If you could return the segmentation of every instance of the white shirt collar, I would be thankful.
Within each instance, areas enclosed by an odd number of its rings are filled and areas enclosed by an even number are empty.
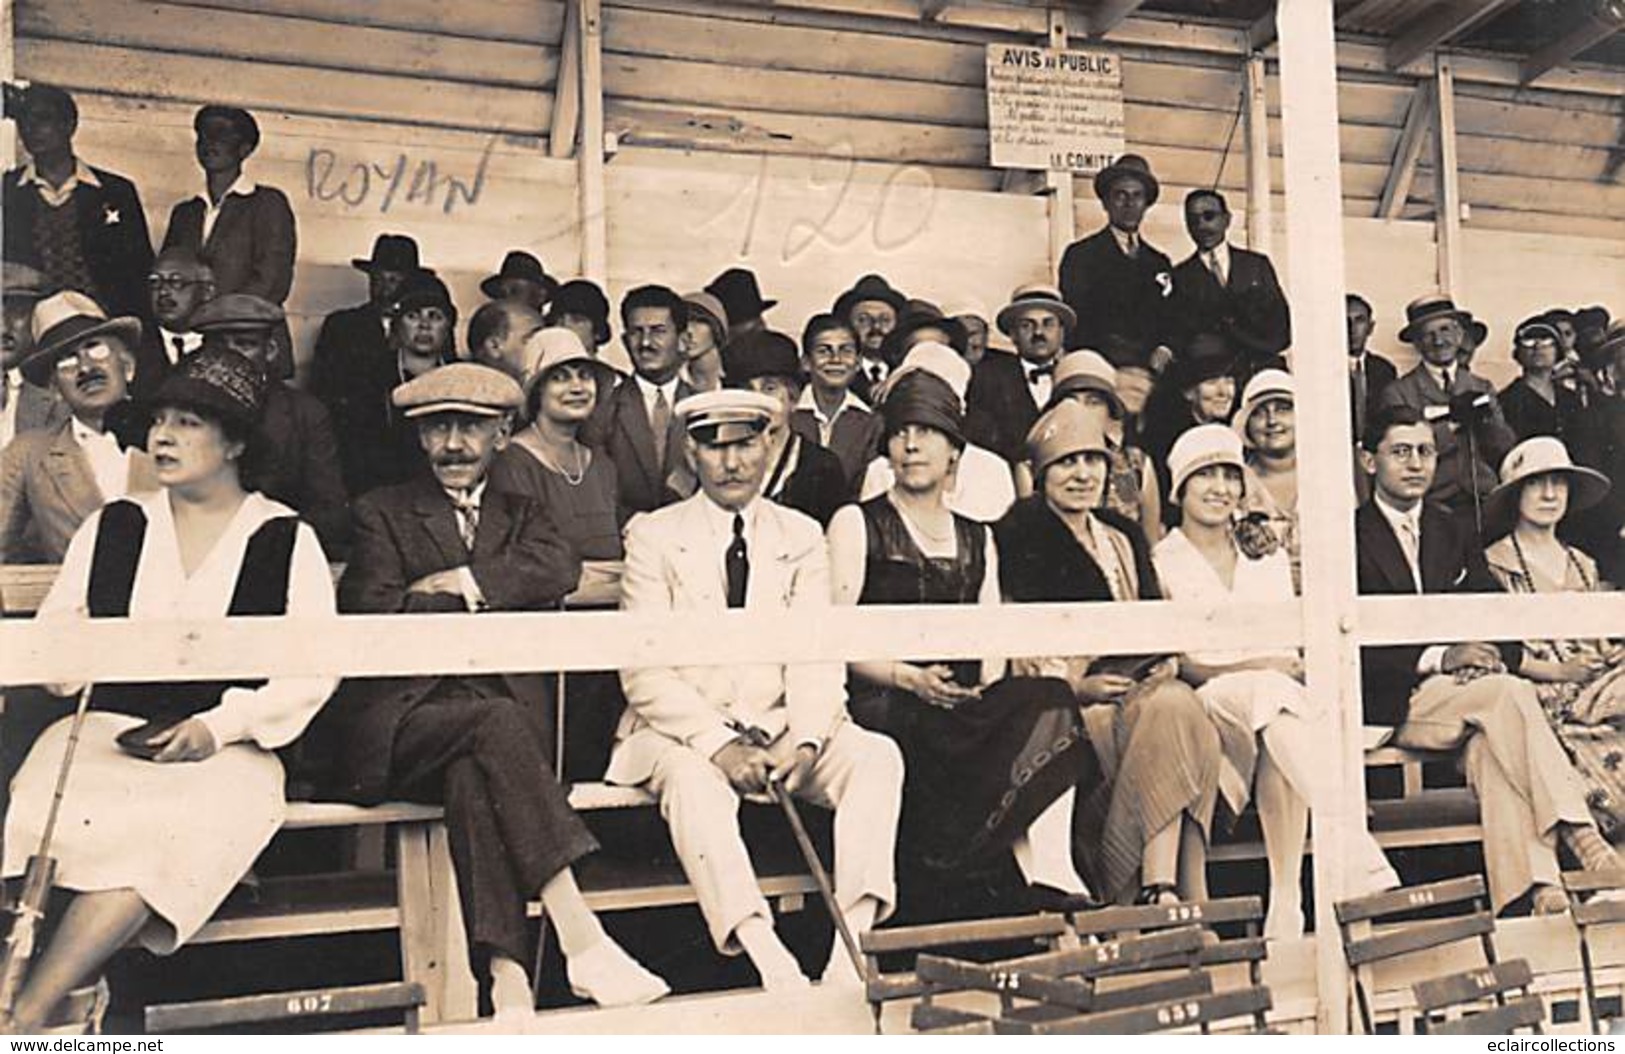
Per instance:
[[[159,325],[158,329],[163,352],[172,365],[178,362],[175,345],[177,338],[181,343],[180,355],[190,354],[200,349],[203,342],[202,334],[190,331],[173,331]]]
[[[804,388],[794,409],[810,411],[819,422],[824,423],[832,422],[848,409],[860,410],[866,412],[872,412],[871,408],[859,397],[849,389],[843,393],[843,397],[835,412],[826,417],[818,404],[810,384]]]
[[[244,172],[240,172],[238,177],[227,189],[221,200],[221,206],[231,195],[250,196],[257,190],[257,184]],[[202,201],[206,209],[216,209],[220,207],[210,203],[206,186],[204,191],[197,196],[197,200]]]
[[[664,392],[669,407],[675,406],[677,388],[681,377],[675,375],[667,382],[658,385],[639,374],[633,374],[644,399],[646,409],[652,409],[656,399],[656,392]]]
[[[1416,537],[1420,540],[1420,516],[1423,502],[1419,501],[1408,511],[1402,511],[1391,504],[1379,491],[1373,490],[1373,502],[1397,534],[1403,524],[1407,524],[1414,530]]]
[[[710,534],[718,543],[716,549],[720,560],[732,539],[734,511],[725,509],[710,498],[702,495],[701,505]],[[764,500],[758,492],[738,514],[744,518],[746,545],[750,546],[753,540],[758,511]]]
[[[1227,242],[1222,241],[1211,250],[1201,250],[1199,255],[1205,257],[1209,256],[1218,262],[1219,266],[1226,276],[1230,274],[1231,260],[1230,248]]]
[[[97,187],[101,186],[99,179],[90,167],[76,157],[73,172],[60,189],[54,188],[39,174],[34,162],[31,158],[23,167],[18,178],[18,185],[36,184],[47,190],[54,190],[60,193],[69,193],[79,183]]]
[[[1451,387],[1446,381],[1445,373],[1448,369],[1453,376],[1463,368],[1458,365],[1453,365],[1444,367],[1438,366],[1424,360],[1422,364],[1424,369],[1428,371],[1433,380],[1448,393]]]
[[[471,504],[476,507],[480,506],[488,481],[483,479],[471,490],[467,492],[468,497],[467,504]],[[455,505],[459,504],[458,492],[447,488],[442,488]]]
[[[1120,250],[1126,254],[1133,250],[1136,245],[1140,244],[1141,240],[1137,232],[1122,231],[1114,226],[1107,225]]]

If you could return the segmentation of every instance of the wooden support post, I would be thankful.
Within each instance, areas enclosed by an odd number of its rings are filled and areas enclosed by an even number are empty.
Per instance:
[[[560,43],[560,60],[556,77],[554,107],[549,131],[548,152],[552,158],[569,158],[574,148],[580,123],[581,77],[580,12],[579,3],[567,1]]]
[[[605,180],[605,139],[602,61],[602,19],[601,0],[571,0],[571,6],[578,8],[578,31],[580,46],[581,148],[578,157],[582,276],[608,289],[607,226]]]
[[[1428,140],[1434,124],[1434,90],[1431,81],[1418,82],[1413,91],[1401,136],[1396,148],[1384,186],[1377,213],[1380,218],[1391,220],[1400,218],[1409,195],[1423,147]]]
[[[1440,291],[1452,297],[1461,291],[1461,220],[1462,204],[1459,190],[1452,62],[1447,56],[1437,55],[1435,69],[1434,171],[1435,231],[1437,255],[1437,280]]]
[[[1071,171],[1051,171],[1046,172],[1045,180],[1049,226],[1049,275],[1058,275],[1062,256],[1076,236],[1074,189],[1074,178]],[[1070,45],[1066,11],[1053,7],[1048,10],[1049,46],[1056,49],[1065,49]]]
[[[1271,249],[1273,220],[1273,194],[1269,145],[1267,99],[1267,65],[1262,55],[1255,53],[1248,58],[1246,65],[1247,173],[1247,248],[1268,255]]]
[[[1309,698],[1323,700],[1334,717],[1329,733],[1338,741],[1333,755],[1343,761],[1332,784],[1341,792],[1316,805],[1313,821],[1318,1006],[1317,1031],[1327,1035],[1348,1031],[1347,976],[1332,905],[1342,896],[1349,835],[1365,826],[1359,695],[1351,633],[1354,628],[1353,490],[1350,475],[1350,448],[1340,423],[1348,420],[1346,367],[1342,355],[1303,355],[1296,361],[1298,419],[1324,424],[1299,434],[1300,524],[1303,548],[1302,624]],[[1333,0],[1297,0],[1280,4],[1277,14],[1288,242],[1288,285],[1293,303],[1295,344],[1302,349],[1340,348],[1345,337],[1343,221]]]

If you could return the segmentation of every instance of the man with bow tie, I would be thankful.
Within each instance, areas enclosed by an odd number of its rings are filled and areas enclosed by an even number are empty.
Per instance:
[[[1548,724],[1533,684],[1519,675],[1524,649],[1516,643],[1457,642],[1449,645],[1372,647],[1362,650],[1361,669],[1365,722],[1391,728],[1386,740],[1407,748],[1462,751],[1467,780],[1479,799],[1484,831],[1484,860],[1492,902],[1499,913],[1557,914],[1567,910],[1556,850],[1560,839],[1586,870],[1618,868],[1620,859],[1597,831],[1586,801],[1584,786]],[[1378,410],[1362,438],[1361,463],[1372,479],[1372,496],[1356,512],[1357,576],[1362,595],[1498,592],[1470,528],[1426,499],[1440,458],[1433,430],[1415,407],[1387,406]]]
[[[553,773],[549,681],[537,673],[373,678],[346,681],[310,734],[331,739],[337,749],[330,795],[367,805],[390,799],[444,804],[458,891],[467,927],[473,969],[485,984],[500,1024],[518,1024],[534,1010],[527,967],[535,958],[525,904],[538,895],[560,938],[573,991],[604,1006],[645,1002],[664,994],[666,985],[627,956],[603,931],[579,893],[570,867],[597,847]],[[348,613],[393,614],[549,610],[577,584],[580,568],[547,509],[529,498],[487,489],[489,466],[508,439],[511,417],[525,399],[516,381],[494,367],[457,362],[428,371],[393,389],[391,400],[415,426],[432,473],[369,492],[356,503],[356,542],[339,589],[340,609]]]
[[[988,434],[973,434],[971,438],[1016,464],[1026,458],[1025,438],[1051,395],[1055,365],[1077,320],[1074,310],[1064,302],[1058,290],[1040,283],[1018,287],[1007,305],[996,315],[996,326],[1015,344],[1016,354],[989,348],[975,368],[966,397],[969,419],[982,425],[972,432],[988,430]]]
[[[645,666],[621,671],[628,704],[605,777],[609,782],[646,787],[656,796],[716,947],[727,954],[747,953],[768,990],[804,988],[807,982],[795,958],[779,940],[742,840],[737,817],[740,795],[762,798],[778,780],[792,793],[835,810],[834,894],[851,932],[863,933],[890,913],[894,905],[894,843],[902,792],[903,760],[892,740],[854,725],[847,714],[843,664],[742,663],[723,666]],[[758,392],[725,389],[689,397],[677,406],[702,490],[682,502],[634,518],[627,527],[623,608],[651,614],[690,612],[701,619],[733,609],[798,612],[815,619],[832,602],[824,536],[815,520],[760,496],[769,456],[764,434],[778,406]],[[825,984],[861,982],[837,940],[823,976]]]

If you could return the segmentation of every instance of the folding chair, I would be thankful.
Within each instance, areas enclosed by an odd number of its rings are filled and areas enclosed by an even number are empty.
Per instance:
[[[993,1022],[996,1030],[1009,1031],[1019,1022],[1029,1023],[1146,1006],[1212,994],[1212,979],[1197,966],[1203,940],[1199,927],[1186,927],[989,963],[979,963],[922,953],[916,963],[916,976],[930,986],[911,1014],[911,1027],[927,1031],[984,1019]],[[943,994],[976,990],[997,995],[1001,1006],[996,1017],[941,1006],[935,999]],[[1124,978],[1134,974],[1134,984],[1103,988],[1098,984],[1103,978]],[[1140,973],[1157,975],[1142,980]]]
[[[1065,918],[1057,913],[934,924],[874,930],[860,935],[859,944],[865,958],[866,996],[873,1014],[877,1034],[881,1032],[883,1006],[887,1002],[929,995],[936,990],[936,985],[919,977],[914,969],[886,974],[881,957],[925,950],[1028,941],[1054,951],[1072,938]]]
[[[1212,936],[1204,939],[1198,958],[1198,966],[1211,968],[1234,964],[1246,964],[1249,987],[1263,987],[1262,965],[1267,955],[1267,946],[1261,934],[1264,909],[1261,897],[1248,896],[1182,903],[1171,905],[1111,907],[1073,914],[1070,918],[1074,932],[1083,940],[1096,937],[1155,933],[1181,927],[1196,926],[1207,930]],[[1266,1006],[1255,1013],[1254,1026],[1259,1033],[1267,1030],[1265,1015]],[[1236,936],[1226,937],[1213,928],[1221,926],[1242,931]]]
[[[1489,912],[1484,877],[1475,875],[1370,895],[1336,903],[1335,908],[1346,960],[1351,970],[1359,1022],[1365,1034],[1375,1034],[1375,965],[1459,942],[1478,940],[1486,965],[1413,985],[1424,1031],[1459,1030],[1470,1027],[1464,1022],[1436,1022],[1434,1014],[1462,1004],[1490,999],[1495,1003],[1494,1020],[1480,1021],[1479,1026],[1533,1027],[1537,1033],[1545,1013],[1539,999],[1526,996],[1531,971],[1522,960],[1499,964],[1494,944],[1494,918]],[[1405,918],[1419,912],[1463,906],[1469,907],[1470,914],[1425,919]],[[1530,1014],[1529,1003],[1534,1005],[1534,1020],[1525,1020]]]
[[[1563,873],[1563,881],[1571,902],[1571,915],[1578,929],[1587,1006],[1594,1033],[1604,1034],[1603,1020],[1597,988],[1595,954],[1592,942],[1593,935],[1592,927],[1625,924],[1625,900],[1588,898],[1590,894],[1625,889],[1625,870],[1614,869],[1606,871],[1579,871]]]

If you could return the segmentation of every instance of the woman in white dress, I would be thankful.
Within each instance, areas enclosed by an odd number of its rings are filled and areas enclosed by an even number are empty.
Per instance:
[[[57,887],[75,893],[0,1030],[37,1032],[69,990],[95,977],[108,958],[133,938],[158,955],[173,952],[205,923],[279,828],[285,811],[283,767],[273,751],[295,740],[331,693],[335,679],[317,676],[205,683],[94,685],[50,851],[58,862]],[[330,572],[313,530],[285,506],[245,489],[241,470],[263,402],[264,380],[258,368],[234,352],[206,349],[184,359],[158,389],[147,439],[162,490],[110,503],[87,520],[75,536],[38,618],[72,624],[85,618],[118,617],[156,621],[213,619],[228,615],[286,615],[318,622],[335,614]],[[6,824],[4,875],[19,876],[38,844],[73,719],[51,725],[33,746],[17,775]],[[58,693],[77,694],[81,685],[52,686]]]
[[[1265,937],[1276,940],[1302,936],[1304,925],[1301,900],[1302,859],[1311,805],[1330,800],[1340,763],[1327,715],[1307,697],[1302,682],[1302,662],[1295,648],[1261,652],[1187,652],[1181,660],[1181,675],[1196,687],[1219,730],[1223,755],[1219,789],[1231,811],[1239,816],[1255,783],[1271,882]],[[1156,547],[1152,557],[1166,596],[1175,600],[1262,602],[1290,600],[1294,596],[1289,557],[1282,548],[1256,560],[1243,554],[1235,539],[1232,523],[1244,496],[1242,446],[1237,434],[1221,424],[1194,427],[1176,441],[1168,457],[1172,493],[1181,521]],[[1348,895],[1357,896],[1398,885],[1398,879],[1374,840],[1363,831],[1351,842]]]

